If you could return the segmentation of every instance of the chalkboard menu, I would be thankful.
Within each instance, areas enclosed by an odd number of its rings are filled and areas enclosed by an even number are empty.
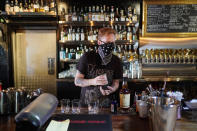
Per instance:
[[[182,37],[189,36],[197,36],[197,0],[159,0],[161,1],[155,0],[144,0],[143,3],[143,36],[171,36],[169,37],[178,36]]]
[[[147,32],[150,33],[165,33],[187,32],[197,32],[197,4],[187,4],[185,5],[148,5],[147,8]]]

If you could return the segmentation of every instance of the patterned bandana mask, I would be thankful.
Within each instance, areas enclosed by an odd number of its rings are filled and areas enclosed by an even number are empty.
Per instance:
[[[99,44],[98,51],[98,52],[102,60],[104,65],[107,65],[110,61],[111,63],[112,53],[112,52],[114,48],[114,43],[112,42],[108,43],[107,43],[100,45]]]

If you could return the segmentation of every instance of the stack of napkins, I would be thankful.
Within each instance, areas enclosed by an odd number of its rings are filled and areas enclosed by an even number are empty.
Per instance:
[[[68,129],[68,128],[70,121],[68,118],[67,120],[63,121],[59,121],[51,120],[51,121],[46,130],[47,131],[67,131]]]

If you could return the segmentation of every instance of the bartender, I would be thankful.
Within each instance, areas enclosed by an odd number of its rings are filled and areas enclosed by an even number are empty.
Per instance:
[[[111,94],[115,92],[118,89],[119,85],[119,81],[122,77],[122,65],[121,61],[117,56],[113,55],[113,51],[115,46],[116,32],[116,31],[111,28],[104,27],[106,28],[103,28],[99,29],[98,35],[98,39],[97,43],[99,48],[95,51],[90,51],[85,53],[80,59],[77,65],[77,72],[75,78],[75,85],[81,87],[81,94],[80,98],[81,100],[82,106],[87,106],[88,103],[93,100],[99,100],[101,106],[104,107],[109,107],[109,106],[111,102]]]

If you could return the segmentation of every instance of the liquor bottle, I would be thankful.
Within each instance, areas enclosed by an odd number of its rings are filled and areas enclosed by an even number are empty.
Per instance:
[[[127,21],[133,22],[132,21],[132,10],[131,6],[128,7],[128,11],[127,14],[128,12],[127,17]]]
[[[14,13],[14,1],[12,0],[10,6],[10,13]]]
[[[119,25],[119,33],[118,31],[119,36],[119,40],[123,40],[122,27],[123,26]]]
[[[114,15],[115,17],[114,11],[114,7],[112,5],[111,7],[110,20],[113,21],[114,21]]]
[[[132,40],[132,34],[131,29],[132,28],[128,27],[127,36],[127,40],[130,41]]]
[[[69,55],[69,51],[67,47],[65,53],[65,60],[68,60],[69,56],[67,55]]]
[[[119,21],[120,17],[119,10],[120,9],[116,8],[115,19],[115,21]]]
[[[5,5],[5,11],[8,15],[10,12],[10,5],[9,0],[6,0]]]
[[[76,11],[77,21],[81,21],[80,18],[80,10],[78,6],[76,9]]]
[[[79,28],[78,28],[75,34],[76,41],[79,41],[80,39],[80,33]]]
[[[72,32],[72,41],[75,41],[76,40],[75,29],[73,29]]]
[[[133,11],[132,21],[135,22],[139,21],[138,20],[137,11],[136,13],[136,8],[134,8]]]
[[[106,13],[106,5],[103,5],[103,9],[104,21],[108,21],[106,19],[107,15],[106,17],[107,14]]]
[[[23,12],[23,6],[22,1],[20,1],[19,6],[19,12]]]
[[[91,28],[88,35],[88,39],[89,41],[93,41],[93,33],[94,35],[92,28]]]
[[[87,6],[85,6],[84,14],[83,18],[84,16],[84,21],[87,22],[88,20],[88,13]]]
[[[38,0],[36,0],[34,4],[34,12],[39,12],[40,6]]]
[[[125,79],[125,77],[123,78],[122,87],[119,93],[120,97],[120,108],[124,110],[128,110],[130,107],[130,91],[128,87],[127,81]]]
[[[65,34],[64,30],[62,28],[60,35],[60,40],[61,42],[65,42],[64,36]]]
[[[105,19],[103,7],[101,7],[100,10],[100,21],[105,21]]]
[[[109,21],[110,19],[110,7],[108,5],[106,10],[105,17],[105,21]]]
[[[124,24],[123,28],[122,37],[123,40],[127,40],[127,35],[126,26]]]
[[[61,47],[61,50],[59,56],[60,54],[60,60],[65,60],[65,51],[63,47]]]
[[[95,6],[92,6],[92,21],[96,21],[96,17]]]
[[[72,41],[72,33],[70,28],[69,27],[68,37],[68,41]]]
[[[19,5],[17,0],[15,0],[14,11],[15,12],[19,12]]]
[[[128,52],[128,58],[127,58],[129,62],[132,61],[133,61],[133,56],[132,47],[133,46],[129,45]]]
[[[82,27],[80,35],[81,41],[84,41],[85,39],[85,37],[84,32]]]
[[[55,1],[53,0],[51,0],[49,8],[50,13],[54,14],[55,16],[56,12],[55,5]]]
[[[76,50],[75,49],[71,49],[70,54],[71,52],[72,56],[71,59],[76,59]]]
[[[44,11],[47,12],[49,12],[49,8],[48,3],[46,0],[44,6]]]
[[[34,5],[33,1],[32,3],[31,0],[29,0],[28,5],[28,12],[35,12]]]
[[[100,21],[100,16],[101,14],[100,9],[100,8],[97,4],[96,9],[96,21]]]
[[[25,0],[24,7],[23,13],[24,12],[29,12],[28,7],[28,5],[27,0]]]
[[[43,0],[41,0],[40,5],[40,12],[45,12],[44,7],[44,5]]]
[[[120,19],[121,21],[125,21],[126,19],[125,15],[124,14],[124,10],[121,10],[120,13],[121,14]]]
[[[73,6],[72,17],[72,21],[77,21],[77,14],[75,6]]]
[[[115,25],[115,29],[117,33],[116,34],[116,40],[117,40],[121,39],[119,37],[118,29],[118,25]]]
[[[92,15],[91,6],[89,6],[88,13],[88,20],[91,21],[92,21]]]
[[[92,40],[95,41],[97,40],[97,31],[95,30],[94,29],[93,34]]]
[[[79,20],[78,18],[79,21],[84,21],[84,11],[82,6],[81,9],[79,16]]]
[[[79,47],[77,47],[76,55],[76,59],[79,59],[81,57],[81,53],[79,49]]]

